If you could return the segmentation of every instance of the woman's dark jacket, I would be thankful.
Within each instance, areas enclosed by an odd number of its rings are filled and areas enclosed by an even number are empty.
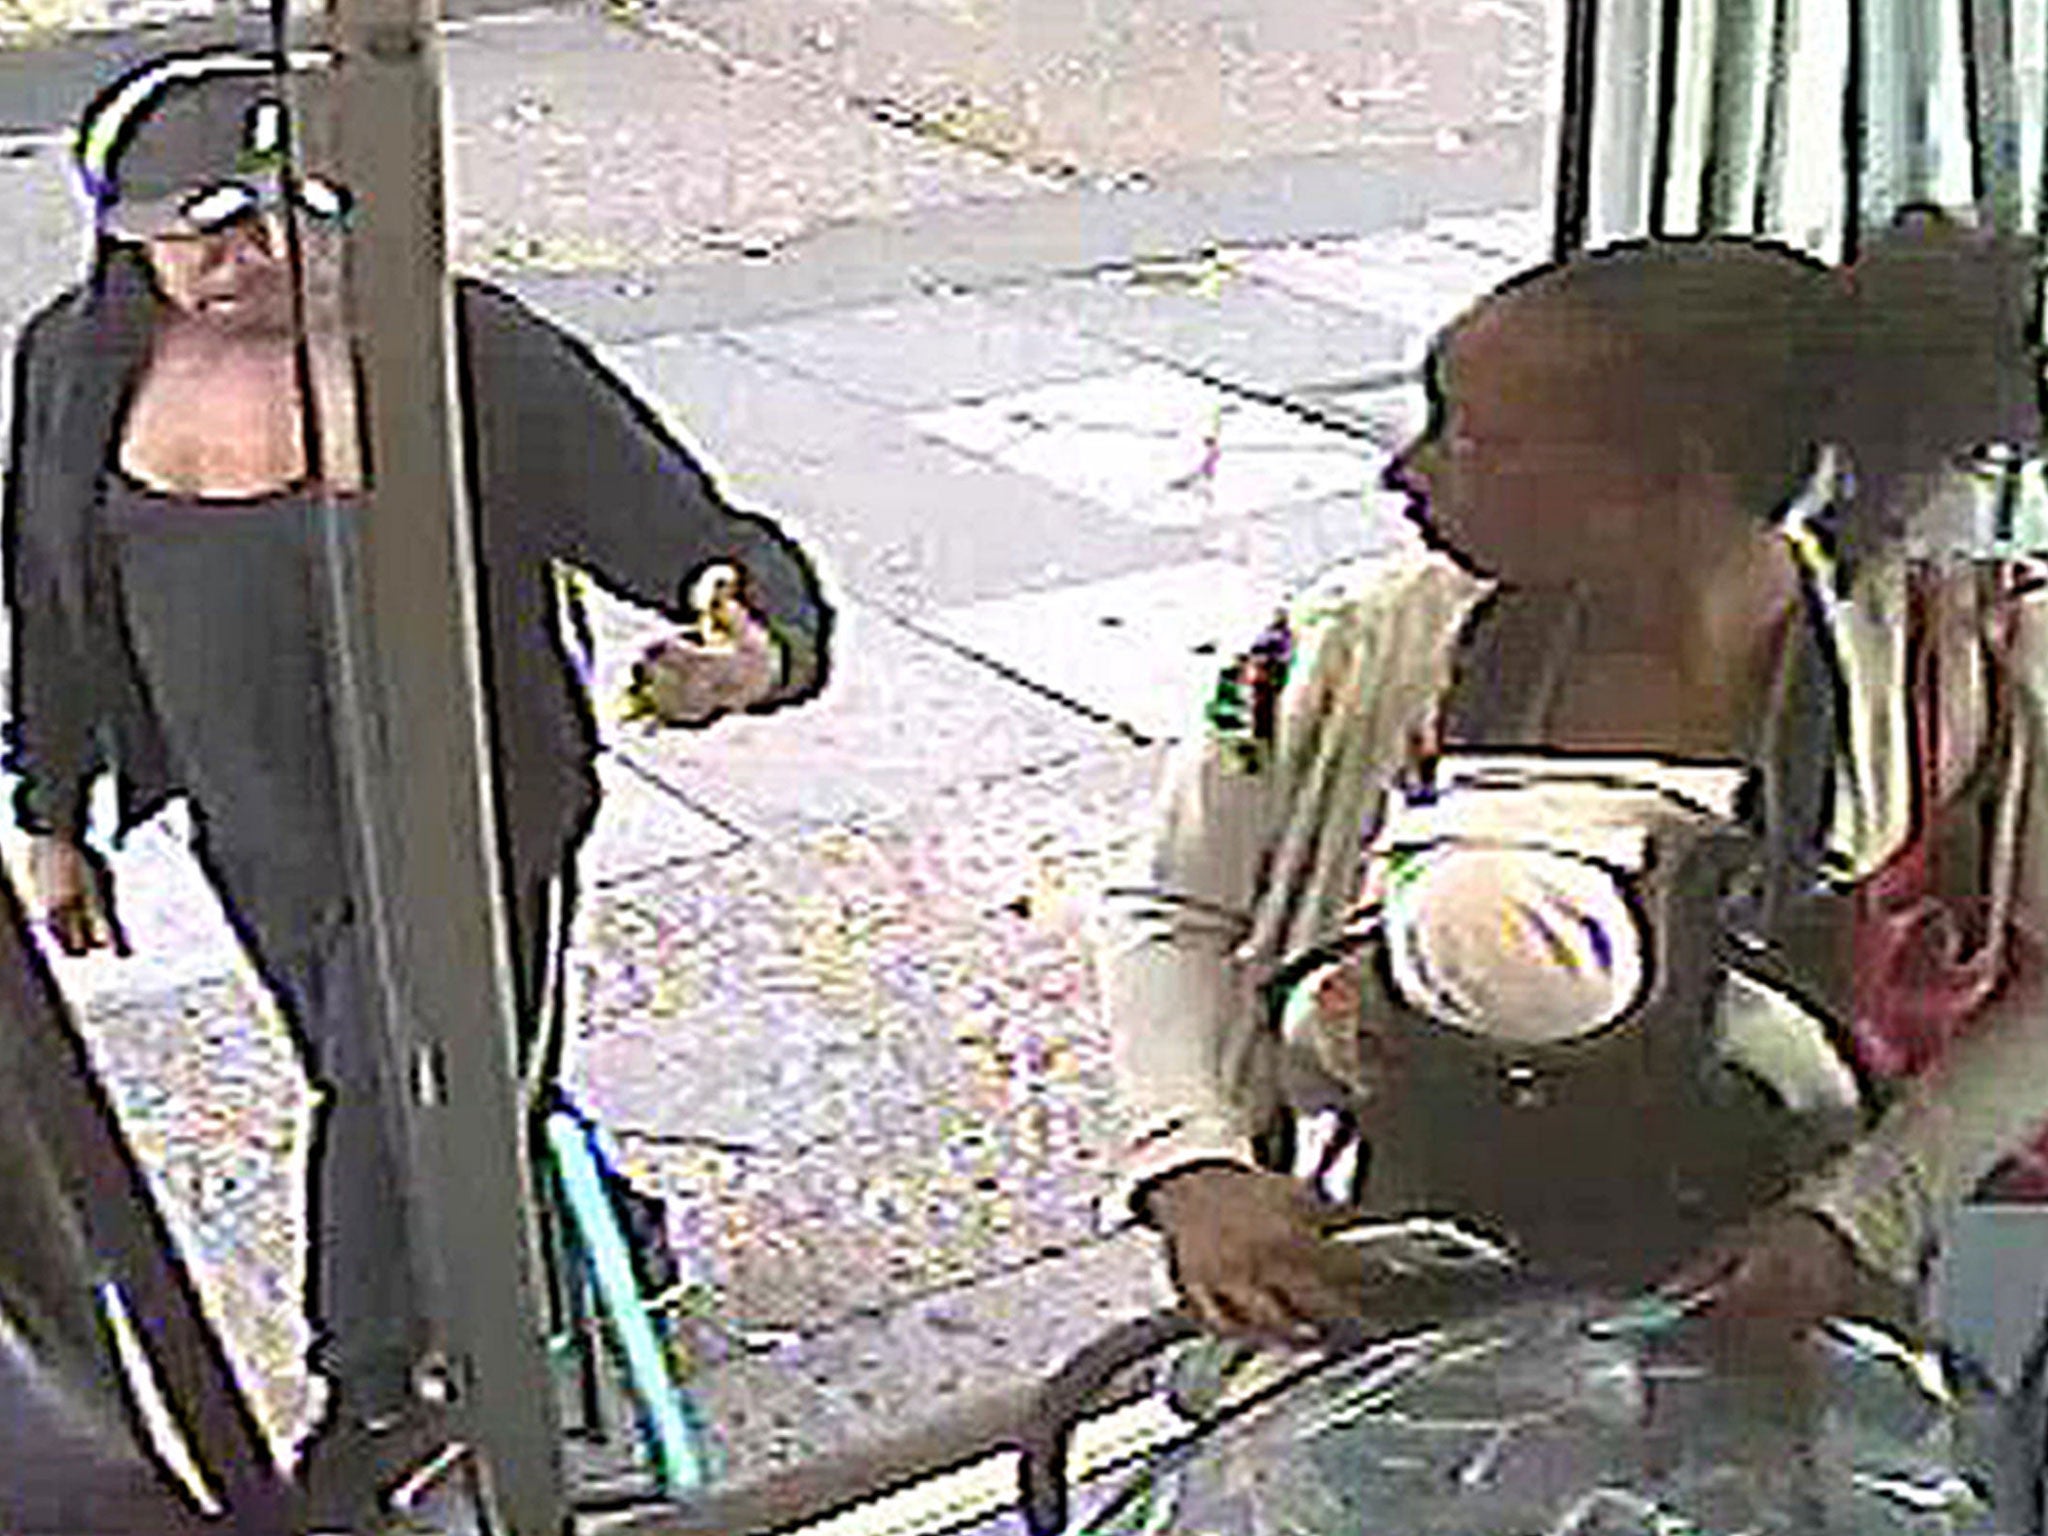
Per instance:
[[[456,338],[505,874],[522,882],[557,872],[588,829],[598,802],[595,719],[561,636],[555,561],[581,568],[621,595],[687,622],[682,598],[694,573],[728,559],[744,569],[746,598],[785,645],[783,684],[764,710],[812,697],[826,678],[831,618],[808,560],[771,521],[730,508],[702,468],[587,349],[504,292],[464,278],[455,283]],[[103,257],[95,279],[62,295],[27,323],[17,347],[4,516],[5,597],[11,619],[8,730],[17,822],[29,832],[84,836],[91,776],[111,768],[117,787],[116,846],[180,790],[127,637],[96,513],[126,403],[148,346],[152,296],[136,258],[116,249]]]

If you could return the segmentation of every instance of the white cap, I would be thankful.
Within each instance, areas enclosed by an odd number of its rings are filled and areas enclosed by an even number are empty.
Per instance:
[[[1646,949],[1641,924],[1611,870],[1583,858],[1543,847],[1445,844],[1417,852],[1387,893],[1383,918],[1393,981],[1409,1003],[1450,1027],[1504,1041],[1533,1045],[1576,1038],[1612,1023],[1636,1003],[1646,981]]]

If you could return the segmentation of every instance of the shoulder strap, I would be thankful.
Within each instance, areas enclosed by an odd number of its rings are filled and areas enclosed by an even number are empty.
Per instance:
[[[1819,887],[1836,790],[1835,769],[1848,725],[1842,692],[1845,674],[1835,647],[1823,595],[1816,574],[1802,566],[1799,606],[1782,647],[1760,745],[1755,799],[1748,818],[1764,844],[1753,920],[1763,935],[1779,929],[1794,902]]]
[[[2018,724],[2012,666],[2012,625],[2008,606],[2022,594],[2027,573],[2003,564],[1984,574],[1987,583],[1990,621],[1987,640],[1988,694],[1993,711],[1994,735],[1989,747],[1999,768],[1992,792],[1995,797],[1991,814],[1988,883],[1990,931],[2003,942],[2013,918],[2018,874],[2019,835],[2029,766],[2027,738]]]
[[[1441,705],[1441,740],[1462,745],[1526,745],[1535,742],[1563,680],[1584,617],[1581,601],[1576,595],[1517,591],[1503,588],[1477,604],[1457,641],[1450,687]]]

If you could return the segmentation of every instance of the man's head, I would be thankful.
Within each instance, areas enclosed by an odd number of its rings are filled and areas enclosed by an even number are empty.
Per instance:
[[[1631,244],[1539,270],[1503,287],[1446,330],[1430,358],[1431,423],[1390,467],[1389,481],[1415,498],[1415,515],[1435,536],[1488,573],[1532,584],[1594,578],[1641,564],[1647,538],[1674,553],[1739,530],[1739,519],[1776,516],[1810,471],[1829,411],[1833,368],[1817,362],[1841,315],[1841,285],[1828,269],[1782,247],[1728,238]]]
[[[289,155],[296,134],[272,60],[228,51],[161,58],[120,78],[94,101],[80,128],[76,164],[102,239],[140,248],[161,297],[183,316],[231,330],[271,330],[289,324],[291,304],[283,218],[293,193],[310,229],[337,223],[347,212],[347,198],[331,183],[290,174]],[[293,56],[294,92],[302,100],[326,82],[327,59],[316,53]]]

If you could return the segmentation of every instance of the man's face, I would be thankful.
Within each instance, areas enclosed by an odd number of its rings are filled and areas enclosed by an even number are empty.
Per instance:
[[[210,233],[175,233],[147,240],[143,246],[162,295],[183,317],[226,334],[255,337],[288,334],[292,324],[292,297],[282,218],[274,213],[257,213]]]
[[[1626,564],[1635,527],[1661,494],[1658,478],[1641,468],[1644,442],[1613,384],[1622,359],[1596,356],[1586,325],[1569,326],[1539,305],[1491,306],[1449,330],[1432,354],[1428,374],[1430,424],[1389,465],[1386,484],[1409,497],[1409,513],[1429,540],[1484,574],[1521,585],[1549,585],[1599,577],[1617,558]]]

